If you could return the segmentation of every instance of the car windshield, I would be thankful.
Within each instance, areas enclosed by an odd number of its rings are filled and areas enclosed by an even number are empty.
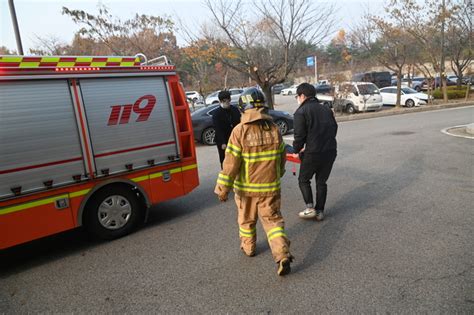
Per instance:
[[[359,92],[360,90],[360,94],[365,95],[375,94],[379,94],[378,88],[373,84],[359,84],[357,85]]]
[[[406,94],[411,94],[418,93],[417,91],[411,88],[405,87],[401,89],[403,90],[402,91]]]

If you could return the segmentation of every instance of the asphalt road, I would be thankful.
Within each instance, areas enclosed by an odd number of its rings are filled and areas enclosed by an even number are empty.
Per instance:
[[[91,242],[77,230],[10,249],[0,254],[0,313],[90,313],[130,313],[134,312],[163,313],[474,313],[474,225],[473,140],[448,136],[440,132],[442,128],[473,122],[474,107],[418,113],[339,123],[339,154],[330,179],[326,219],[322,222],[300,220],[297,215],[304,205],[290,164],[283,179],[282,209],[295,260],[290,276],[278,277],[262,229],[258,225],[257,257],[249,258],[240,253],[234,201],[220,204],[212,193],[219,166],[215,147],[197,146],[201,186],[189,195],[154,207],[147,225],[132,235],[112,242]]]

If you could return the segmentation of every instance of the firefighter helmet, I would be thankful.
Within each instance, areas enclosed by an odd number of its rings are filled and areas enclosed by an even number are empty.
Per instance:
[[[254,87],[253,88],[249,88],[244,91],[241,95],[239,99],[239,107],[241,111],[245,111],[246,109],[255,108],[265,107],[267,106],[265,100],[264,94],[258,89]]]

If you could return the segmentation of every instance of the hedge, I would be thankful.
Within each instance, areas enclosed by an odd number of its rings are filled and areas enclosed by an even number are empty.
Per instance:
[[[447,90],[448,99],[453,99],[464,98],[466,94],[466,91],[467,87],[462,85],[460,89],[456,86],[449,86],[448,85]],[[436,99],[442,99],[443,95],[442,90],[438,88],[433,91],[433,97]]]

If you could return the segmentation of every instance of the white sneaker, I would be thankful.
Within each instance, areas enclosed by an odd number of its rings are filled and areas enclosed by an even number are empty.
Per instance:
[[[311,208],[307,208],[303,211],[299,212],[299,216],[300,218],[309,219],[314,218],[316,216],[316,212],[315,209]]]

